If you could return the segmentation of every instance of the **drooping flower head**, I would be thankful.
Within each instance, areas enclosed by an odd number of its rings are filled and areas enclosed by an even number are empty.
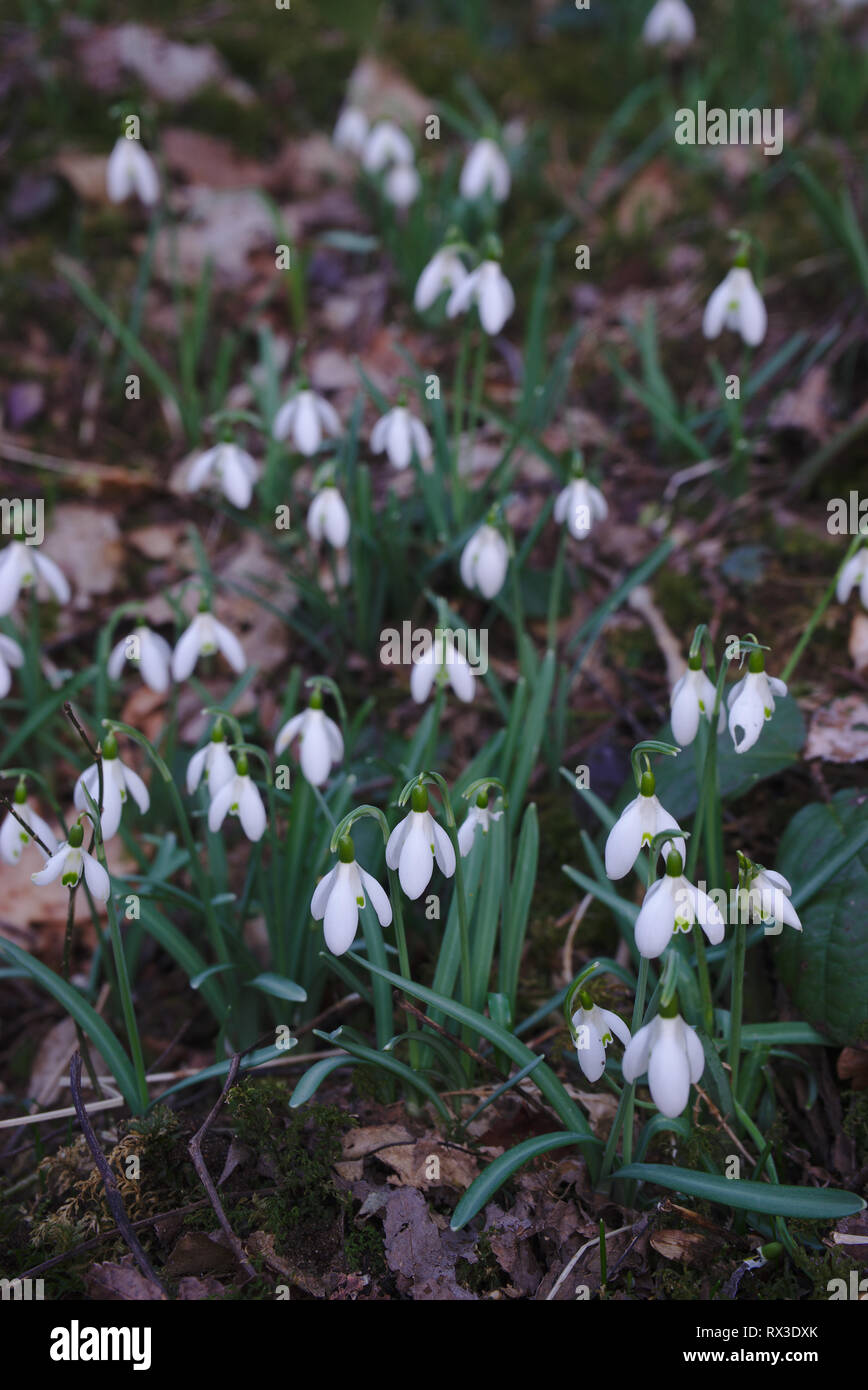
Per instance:
[[[123,136],[118,139],[109,156],[106,168],[106,186],[109,199],[115,203],[122,202],[134,194],[145,206],[152,206],[159,200],[160,192],[159,178],[153,161],[144,149],[138,139]]]
[[[422,704],[436,686],[442,687],[447,681],[459,699],[467,703],[473,700],[475,693],[475,678],[470,665],[450,629],[437,628],[433,637],[418,656],[414,654],[410,682],[410,691],[414,702]]]
[[[214,834],[220,829],[227,814],[237,816],[245,835],[253,842],[259,841],[264,833],[267,822],[265,808],[259,791],[249,774],[248,758],[242,754],[237,760],[234,775],[213,792],[208,814],[208,828]]]
[[[216,619],[210,611],[207,601],[203,600],[199,610],[178,641],[172,656],[171,673],[176,682],[186,680],[191,674],[201,656],[212,655],[219,651],[238,675],[245,670],[246,662],[240,642],[230,629]]]
[[[762,650],[755,649],[750,652],[747,674],[730,689],[728,696],[728,725],[736,753],[744,753],[754,746],[766,721],[770,719],[775,709],[775,697],[780,698],[787,695],[787,686],[781,679],[767,676],[765,672],[765,658]]]
[[[459,252],[458,244],[448,242],[439,249],[425,266],[418,279],[414,293],[414,306],[420,314],[431,308],[445,291],[452,292],[466,279],[468,272]]]
[[[791,902],[792,890],[790,883],[783,875],[753,862],[739,850],[739,882],[738,897],[740,921],[762,923],[765,927],[766,935],[779,935],[785,923],[801,933],[802,924]]]
[[[661,804],[655,793],[656,782],[653,773],[647,771],[642,774],[638,795],[624,809],[609,833],[605,848],[605,866],[608,877],[614,880],[622,878],[630,871],[643,847],[650,844],[661,831],[678,829],[677,823]],[[659,852],[666,855],[673,847],[684,856],[684,840],[679,836],[671,842],[664,842]]]
[[[671,942],[674,933],[690,931],[695,922],[699,924],[712,945],[720,944],[724,936],[724,920],[715,902],[703,891],[689,882],[684,875],[682,854],[671,849],[667,857],[665,874],[649,887],[636,920],[634,930],[636,946],[642,956],[651,959],[659,957]]]
[[[605,520],[608,515],[608,506],[602,492],[585,478],[581,472],[577,471],[575,476],[559,494],[554,505],[554,520],[560,524],[566,523],[569,533],[577,540],[583,540],[588,536],[595,522]],[[580,469],[582,464],[577,464],[575,468]]]
[[[642,37],[645,44],[649,46],[668,45],[675,47],[683,47],[692,43],[696,33],[694,17],[685,0],[656,0],[643,25]]]
[[[716,690],[703,667],[701,652],[692,652],[688,661],[688,668],[673,687],[670,699],[672,732],[679,745],[683,747],[689,746],[695,740],[702,717],[711,723],[716,699]],[[717,724],[717,734],[724,729],[726,718],[724,703],[721,699]]]
[[[0,557],[0,616],[4,616],[11,612],[19,596],[21,589],[36,586],[41,582],[51,591],[60,604],[68,603],[70,596],[70,587],[58,565],[48,557],[39,553],[38,548],[14,538]],[[40,593],[37,586],[36,597]]]
[[[139,625],[113,646],[107,665],[107,671],[112,680],[120,679],[125,660],[137,667],[146,686],[158,693],[166,693],[170,688],[172,650],[168,642],[160,635],[144,625]]]
[[[705,338],[716,339],[724,327],[740,334],[746,345],[754,347],[761,343],[766,333],[767,314],[764,302],[755,284],[748,265],[748,249],[749,239],[745,233],[732,233],[741,243],[733,266],[709,298],[703,317],[703,331]]]
[[[102,813],[100,819],[101,834],[104,841],[111,839],[119,829],[123,808],[129,793],[142,815],[148,811],[150,804],[149,795],[146,785],[135,771],[120,760],[116,736],[110,734],[103,740],[101,754],[102,782]],[[79,776],[74,787],[73,800],[77,810],[93,812],[87,797],[98,807],[100,787],[100,763],[94,763]]]
[[[649,1087],[654,1104],[667,1118],[675,1118],[683,1112],[689,1100],[690,1085],[698,1083],[704,1071],[705,1059],[701,1042],[696,1032],[679,1016],[677,999],[673,999],[670,1004],[662,1007],[659,1014],[633,1036],[624,1054],[622,1068],[625,1081],[632,1084],[647,1070]]]
[[[252,500],[253,486],[259,475],[258,465],[249,453],[232,441],[223,441],[198,456],[189,470],[186,485],[188,491],[196,491],[207,483],[216,484],[231,503],[241,510],[248,508]]]
[[[83,828],[78,822],[70,828],[67,840],[58,846],[40,871],[31,875],[32,881],[39,886],[47,885],[60,877],[63,886],[70,889],[76,887],[83,874],[87,886],[95,899],[103,903],[107,902],[111,892],[109,875],[97,859],[83,849]]]
[[[423,464],[431,458],[433,450],[430,434],[422,421],[402,403],[387,412],[376,421],[370,436],[370,446],[373,453],[385,452],[395,468],[404,469],[410,464],[415,454],[419,462]]]
[[[24,653],[21,647],[15,640],[0,633],[0,698],[5,697],[11,686],[12,678],[11,669],[20,668],[24,663]]]
[[[291,439],[297,451],[308,457],[315,455],[325,436],[339,437],[341,433],[341,423],[336,410],[326,399],[310,389],[301,388],[280,407],[274,420],[272,431],[274,438],[278,440]]]
[[[417,899],[427,886],[431,878],[435,861],[445,876],[450,877],[455,873],[456,859],[452,841],[430,813],[428,792],[424,785],[417,785],[412,789],[410,813],[391,831],[386,848],[386,862],[389,869],[397,870],[402,889],[410,899]]]
[[[321,487],[314,496],[307,514],[307,529],[312,540],[318,543],[324,538],[337,550],[343,549],[348,542],[351,524],[349,512],[341,495],[333,482],[328,482]]]
[[[491,823],[500,819],[504,815],[503,810],[493,811],[489,809],[489,797],[487,789],[482,789],[478,795],[474,804],[470,809],[466,818],[458,831],[458,841],[459,851],[462,858],[469,854],[478,830],[484,835],[488,834]]]
[[[502,270],[498,259],[484,259],[455,286],[447,303],[446,313],[450,319],[476,305],[480,322],[487,335],[498,335],[515,309],[515,296],[511,285]]]
[[[483,137],[474,144],[467,157],[460,174],[459,189],[462,197],[473,202],[488,195],[496,202],[504,202],[510,193],[511,181],[509,165],[501,148],[493,138]]]
[[[324,785],[328,778],[332,766],[340,762],[344,754],[344,746],[341,731],[337,724],[324,714],[321,688],[315,687],[307,709],[291,718],[280,730],[276,738],[275,750],[278,755],[298,737],[299,743],[299,759],[303,775],[310,784],[318,787]]]
[[[315,890],[311,903],[311,914],[315,920],[323,920],[326,946],[335,955],[341,955],[350,948],[357,932],[359,912],[369,899],[382,927],[388,926],[392,920],[392,911],[389,897],[379,883],[356,862],[352,838],[344,835],[338,842],[339,861],[320,881]]]
[[[573,1039],[576,1047],[579,1066],[589,1082],[594,1083],[599,1080],[605,1069],[606,1049],[615,1036],[626,1047],[630,1044],[631,1038],[630,1030],[618,1015],[595,1004],[588,992],[583,989],[579,993],[580,1007],[572,1015],[571,1019]]]
[[[228,782],[236,776],[235,765],[229,752],[222,723],[218,720],[206,745],[191,756],[186,772],[186,785],[189,796],[193,794],[204,779],[211,799]]]
[[[509,547],[500,530],[495,526],[486,522],[475,531],[463,549],[460,562],[461,579],[468,589],[475,589],[486,599],[492,599],[503,587],[509,564]]]

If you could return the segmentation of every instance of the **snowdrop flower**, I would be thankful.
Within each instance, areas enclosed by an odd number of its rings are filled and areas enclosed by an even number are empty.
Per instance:
[[[5,697],[11,686],[12,677],[10,668],[20,668],[24,661],[24,653],[19,644],[13,639],[0,634],[0,698]]]
[[[836,596],[839,603],[846,603],[854,587],[858,584],[860,597],[863,606],[868,610],[868,544],[861,547],[843,567],[839,575],[836,588]]]
[[[392,911],[389,897],[380,884],[355,861],[353,840],[348,836],[343,836],[338,843],[339,862],[318,884],[311,900],[311,914],[315,921],[323,920],[325,941],[329,950],[336,956],[345,953],[352,944],[357,931],[359,911],[369,899],[381,925],[386,928],[392,922]]]
[[[312,540],[318,543],[325,537],[336,550],[346,547],[350,532],[350,514],[339,492],[334,484],[326,484],[314,497],[307,515],[307,529]]]
[[[724,936],[724,920],[716,904],[708,895],[688,881],[683,873],[683,861],[680,853],[672,851],[668,854],[665,875],[649,887],[635,923],[634,931],[636,946],[642,956],[651,959],[659,957],[670,943],[674,932],[689,931],[695,922],[699,924],[712,945],[720,944]]]
[[[488,335],[498,334],[515,309],[514,293],[497,260],[484,260],[453,289],[446,307],[447,316],[451,318],[467,310],[473,303],[477,306],[482,327]]]
[[[762,650],[753,650],[750,655],[747,674],[733,686],[728,695],[728,725],[736,753],[746,753],[757,741],[765,721],[771,718],[775,708],[775,697],[787,696],[787,686],[781,679],[766,676],[764,668],[765,662]],[[741,742],[737,736],[736,729],[742,730]]]
[[[83,832],[81,825],[77,824],[70,828],[67,841],[63,842],[48,859],[40,871],[31,875],[32,881],[41,887],[60,878],[63,886],[71,889],[76,886],[83,874],[87,886],[95,899],[103,903],[107,903],[110,893],[110,881],[108,873],[96,859],[82,848]]]
[[[754,283],[750,270],[744,265],[735,264],[709,298],[703,317],[703,332],[705,337],[710,339],[718,337],[724,326],[739,333],[746,344],[753,347],[761,343],[766,333],[767,315],[763,300]]]
[[[37,549],[14,539],[0,557],[0,616],[4,616],[12,610],[22,588],[30,587],[42,580],[61,604],[68,602],[70,595],[70,588],[63,573],[54,561],[37,553]]]
[[[755,921],[767,924],[772,923],[773,927],[766,926],[766,935],[779,935],[782,928],[785,923],[801,933],[803,928],[797,913],[789,900],[792,894],[791,885],[783,875],[754,863],[739,851],[738,856],[740,868],[739,907],[740,921]]]
[[[622,1068],[625,1081],[632,1083],[647,1070],[649,1087],[653,1101],[662,1114],[673,1119],[682,1113],[688,1102],[690,1084],[699,1082],[704,1070],[705,1060],[701,1042],[695,1030],[686,1024],[678,1012],[677,1000],[662,1008],[660,1014],[635,1034],[625,1051]]]
[[[434,819],[428,808],[429,802],[427,789],[421,785],[413,788],[411,795],[411,811],[392,831],[386,846],[386,863],[390,869],[397,870],[401,887],[410,899],[418,899],[431,879],[435,860],[442,873],[449,878],[455,873],[456,861],[453,846],[447,834]]]
[[[605,866],[608,877],[614,880],[622,878],[631,870],[644,844],[650,844],[658,833],[669,829],[678,830],[676,822],[660,803],[655,793],[655,780],[652,772],[642,774],[639,795],[627,805],[608,835],[605,850]],[[683,838],[675,838],[673,842],[663,844],[659,853],[668,853],[674,847],[683,857],[685,850]]]
[[[572,1024],[575,1031],[575,1041],[579,1066],[589,1082],[594,1083],[599,1080],[605,1069],[605,1049],[615,1036],[626,1047],[630,1045],[631,1037],[629,1029],[619,1016],[596,1005],[588,993],[583,989],[580,994],[581,1007],[572,1015]]]
[[[120,825],[123,806],[129,792],[142,815],[148,811],[150,803],[148,790],[141,777],[119,759],[116,738],[110,733],[104,741],[102,751],[102,770],[103,792],[101,823],[101,834],[104,841],[112,838],[117,832]],[[77,780],[74,788],[73,801],[78,811],[92,811],[87,795],[91,797],[95,805],[99,806],[99,764],[92,764]]]
[[[192,756],[188,765],[186,776],[186,786],[189,795],[193,795],[204,777],[211,798],[235,776],[235,766],[229,753],[222,726],[218,723],[211,735],[209,742]]]
[[[37,835],[51,855],[57,850],[57,841],[52,831],[45,821],[38,815],[28,803],[25,783],[23,778],[18,781],[13,797],[13,804],[19,820],[8,811],[0,827],[0,860],[7,864],[14,864],[19,861],[24,849],[32,840],[45,858],[45,852],[35,839]],[[29,835],[21,821],[31,828],[33,835]]]
[[[501,532],[487,522],[478,528],[464,547],[460,562],[460,573],[463,582],[468,589],[476,589],[486,599],[492,599],[502,588],[506,577],[509,560],[509,548]]]
[[[468,272],[458,252],[454,247],[447,245],[436,252],[424,268],[417,282],[414,294],[414,306],[419,313],[424,312],[433,305],[445,290],[452,291],[466,279]]]
[[[669,44],[685,46],[691,43],[695,37],[695,22],[691,11],[684,0],[657,0],[645,21],[642,33],[643,41],[650,46]]]
[[[676,683],[672,690],[670,699],[672,732],[677,743],[683,747],[688,746],[695,740],[699,727],[702,716],[711,722],[716,698],[716,689],[702,667],[702,654],[690,655],[687,670]],[[723,730],[726,718],[724,705],[721,701],[717,726],[717,734]]]
[[[421,180],[415,165],[410,164],[398,163],[389,168],[385,175],[383,183],[383,190],[387,200],[395,206],[403,208],[409,206],[417,198],[421,185]]]
[[[276,739],[275,750],[278,755],[298,736],[299,742],[299,761],[303,775],[311,785],[320,787],[327,781],[332,765],[338,764],[343,759],[344,747],[341,731],[337,724],[325,715],[322,708],[322,692],[315,688],[308,708],[292,718],[280,729]]]
[[[193,464],[188,474],[186,486],[188,491],[196,491],[206,483],[216,481],[226,498],[239,509],[246,509],[252,500],[253,486],[258,476],[258,467],[251,455],[234,443],[229,441],[219,443],[199,456]]]
[[[410,679],[411,696],[416,703],[423,703],[428,697],[437,680],[442,686],[447,679],[458,698],[464,702],[472,702],[475,692],[475,678],[466,657],[459,651],[449,630],[442,630],[437,628],[433,639],[419,656],[415,657]]]
[[[316,454],[325,434],[337,437],[341,434],[340,419],[334,407],[321,396],[309,389],[302,389],[282,405],[278,411],[273,424],[273,437],[281,441],[291,435],[293,443],[300,453],[308,457]]]
[[[576,540],[583,540],[589,535],[595,520],[605,520],[608,515],[608,507],[602,492],[583,477],[576,477],[561,491],[556,500],[554,510],[555,521],[561,524],[565,522],[570,533]]]
[[[363,166],[367,172],[375,173],[380,172],[391,165],[413,165],[415,161],[413,146],[407,135],[391,120],[380,120],[372,128],[365,142],[362,158]]]
[[[496,202],[504,202],[510,193],[511,179],[508,162],[498,144],[490,138],[482,138],[474,144],[461,171],[459,187],[462,198],[475,201],[489,193]]]
[[[458,832],[458,846],[461,857],[465,857],[470,853],[475,837],[477,829],[481,829],[483,835],[487,834],[491,823],[500,819],[504,811],[489,811],[488,806],[488,794],[486,790],[482,790]]]
[[[339,114],[332,136],[332,141],[335,147],[358,157],[362,155],[369,132],[369,123],[366,115],[359,107],[345,106]]]
[[[171,673],[176,681],[186,680],[191,674],[201,655],[213,655],[219,650],[236,673],[241,675],[246,665],[243,650],[236,636],[223,624],[219,621],[204,607],[195,616],[180,638],[172,654]]]
[[[144,205],[151,206],[159,200],[160,191],[158,175],[153,161],[143,148],[138,140],[123,136],[117,140],[109,157],[106,170],[106,185],[109,198],[113,203],[124,202],[131,194],[135,194]]]
[[[234,775],[212,794],[208,816],[208,828],[214,834],[220,829],[227,814],[237,815],[247,839],[256,842],[261,838],[266,828],[266,814],[260,793],[249,775],[247,758],[242,755],[238,759]]]
[[[370,438],[370,448],[375,454],[385,451],[394,468],[403,469],[410,464],[414,451],[420,463],[424,463],[431,457],[433,450],[430,434],[424,424],[402,404],[390,410],[377,421],[372,430]]]
[[[164,693],[168,691],[170,684],[172,650],[169,644],[163,637],[146,626],[139,625],[113,647],[107,665],[108,674],[114,681],[119,679],[123,669],[124,661],[128,660],[136,664],[146,685],[155,692]]]

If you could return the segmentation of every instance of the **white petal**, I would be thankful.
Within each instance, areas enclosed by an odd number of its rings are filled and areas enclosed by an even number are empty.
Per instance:
[[[705,1058],[702,1044],[695,1030],[682,1021],[682,1037],[685,1045],[688,1061],[690,1081],[695,1084],[701,1079],[705,1065]]]
[[[426,813],[411,812],[408,818],[410,825],[402,846],[398,866],[399,880],[404,891],[411,900],[419,897],[431,879],[434,861],[427,822],[430,822],[430,816]]]
[[[398,823],[392,831],[387,842],[385,853],[386,864],[391,870],[396,870],[399,865],[401,852],[406,838],[409,832],[411,823],[409,813],[403,820]]]
[[[171,669],[173,678],[179,682],[187,679],[191,674],[198,660],[201,650],[202,639],[201,626],[195,618],[181,636],[174,650],[172,657]]]
[[[656,1037],[659,1018],[655,1018],[648,1024],[638,1030],[631,1040],[625,1051],[622,1063],[623,1076],[628,1083],[632,1083],[647,1070],[650,1049]]]
[[[447,878],[455,875],[456,861],[454,849],[450,839],[445,830],[431,816],[430,827],[433,835],[434,853],[437,864],[441,871]]]
[[[675,921],[675,909],[671,887],[672,880],[666,875],[651,885],[647,892],[634,927],[636,946],[642,956],[651,959],[659,957],[671,942]]]
[[[110,880],[107,872],[95,857],[83,851],[84,875],[86,884],[94,898],[98,901],[106,903],[110,895]]]
[[[157,693],[164,693],[168,691],[170,684],[171,647],[159,634],[144,630],[141,634],[141,646],[140,669],[145,684]]]
[[[324,934],[327,947],[334,955],[341,955],[352,945],[358,925],[359,905],[357,898],[359,882],[355,864],[340,864],[333,886],[326,903],[324,917]]]
[[[123,773],[124,783],[142,815],[147,812],[150,806],[150,801],[148,789],[139,775],[129,767],[123,766]]]
[[[208,815],[208,829],[214,834],[218,831],[231,807],[237,800],[237,784],[241,779],[234,775],[232,779],[224,784],[214,792],[210,803]]]
[[[709,299],[704,312],[702,327],[704,336],[709,339],[718,337],[724,325],[732,292],[729,276],[727,276],[713,292]]]
[[[358,865],[363,886],[380,922],[383,927],[390,925],[392,918],[392,910],[389,897],[377,880]]]
[[[210,745],[206,744],[203,748],[193,754],[189,762],[186,775],[186,785],[188,794],[193,795],[203,775]]]
[[[246,661],[242,647],[238,639],[229,628],[215,619],[214,624],[215,636],[219,649],[235,672],[241,674],[246,668]]]
[[[51,590],[59,602],[63,604],[69,601],[70,595],[70,587],[63,573],[57,564],[46,555],[37,554],[33,555],[33,563],[37,574]]]
[[[320,787],[327,781],[331,764],[329,743],[326,731],[323,725],[322,711],[310,710],[301,735],[299,760],[303,774],[311,785]]]
[[[246,776],[240,779],[243,785],[240,792],[238,813],[242,828],[247,838],[253,842],[258,841],[264,833],[267,822],[265,808],[258,789],[250,777]]]
[[[641,813],[640,799],[638,795],[624,810],[608,835],[605,848],[605,864],[607,876],[611,879],[616,880],[623,878],[633,866],[640,851],[642,842]]]
[[[311,900],[310,911],[314,920],[322,920],[325,910],[327,900],[336,880],[339,866],[337,863],[318,883]]]
[[[294,716],[282,726],[276,738],[275,751],[279,754],[291,743],[307,718],[307,711],[303,711]]]
[[[677,1020],[661,1019],[659,1033],[650,1055],[648,1066],[648,1082],[652,1098],[660,1111],[669,1118],[674,1118],[681,1114],[688,1103],[690,1083],[690,1069],[686,1047],[679,1030],[673,1027]]]

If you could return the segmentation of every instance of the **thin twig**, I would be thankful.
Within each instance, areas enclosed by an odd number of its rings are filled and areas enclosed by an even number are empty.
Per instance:
[[[12,801],[8,795],[0,796],[0,806],[13,816],[25,830],[27,834],[43,851],[50,859],[52,852],[30,825],[20,816],[16,810]]]
[[[241,1054],[236,1052],[232,1059],[228,1075],[220,1095],[198,1131],[189,1142],[188,1147],[194,1166],[206,1191],[219,1222],[240,1264],[250,1278],[256,1278],[256,1271],[247,1256],[241,1242],[232,1229],[201,1153],[201,1143],[222,1108],[228,1094],[236,1080],[240,1064]]]
[[[70,1063],[70,1087],[78,1121],[103,1182],[108,1206],[118,1228],[143,1274],[165,1294],[166,1289],[154,1271],[132,1227],[124,1206],[115,1175],[97,1139],[82,1100],[81,1089],[81,1053],[75,1052]]]

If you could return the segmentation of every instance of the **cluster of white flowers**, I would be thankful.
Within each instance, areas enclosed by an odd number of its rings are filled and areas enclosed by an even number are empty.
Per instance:
[[[38,601],[41,588],[50,592],[59,603],[64,604],[70,600],[70,587],[58,565],[48,557],[39,553],[39,547],[14,538],[0,556],[0,616],[7,616],[12,612],[21,595],[22,590],[28,590]],[[24,662],[24,652],[18,640],[0,633],[0,699],[8,695],[12,681],[12,671],[21,667]]]

